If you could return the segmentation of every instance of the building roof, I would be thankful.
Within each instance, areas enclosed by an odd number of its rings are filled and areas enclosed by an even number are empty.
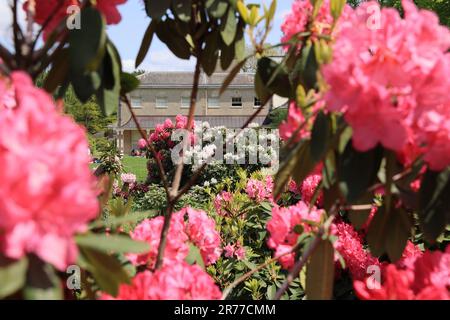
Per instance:
[[[182,87],[191,88],[193,83],[193,72],[150,72],[139,76],[141,83],[140,88],[167,88]],[[201,73],[199,87],[202,88],[217,88],[221,87],[228,74],[229,73],[218,72],[209,77],[205,73]],[[238,73],[231,83],[229,87],[233,88],[253,88],[254,84],[254,73]]]

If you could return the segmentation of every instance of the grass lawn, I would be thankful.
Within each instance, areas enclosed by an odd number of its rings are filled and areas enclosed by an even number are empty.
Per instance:
[[[135,174],[137,178],[137,181],[143,181],[146,179],[147,175],[147,171],[146,167],[147,159],[142,157],[138,157],[124,156],[122,161],[124,168],[125,172]]]
[[[147,171],[146,166],[147,160],[146,158],[138,157],[124,156],[122,160],[122,162],[124,167],[124,171],[128,173],[132,173],[136,175],[137,179],[137,181],[142,182],[146,179],[147,175]],[[94,169],[98,167],[98,164],[92,164],[90,165],[91,169]]]

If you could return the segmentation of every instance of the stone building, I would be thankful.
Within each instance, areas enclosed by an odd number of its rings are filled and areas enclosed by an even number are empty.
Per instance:
[[[251,115],[261,106],[261,102],[256,98],[254,90],[254,73],[239,73],[223,94],[219,98],[219,90],[228,73],[215,73],[210,78],[201,73],[195,117],[195,121],[208,121],[212,127],[222,125],[228,128],[240,128]],[[138,89],[130,94],[130,100],[135,114],[141,126],[148,133],[152,131],[158,123],[163,123],[166,118],[174,119],[177,114],[188,115],[193,77],[193,72],[150,72],[140,76],[141,83]],[[118,112],[118,122],[114,129],[116,134],[118,149],[125,154],[130,154],[131,150],[135,148],[140,136],[136,126],[126,105],[120,104]],[[262,125],[268,114],[274,101],[270,101],[253,121]]]

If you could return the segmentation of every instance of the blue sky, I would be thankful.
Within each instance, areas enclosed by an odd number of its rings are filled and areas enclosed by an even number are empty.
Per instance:
[[[129,0],[126,4],[119,7],[123,20],[118,26],[108,26],[108,33],[110,37],[117,46],[122,58],[124,68],[128,71],[134,70],[134,61],[140,45],[141,40],[149,22],[149,18],[145,15],[144,6],[141,0]],[[179,59],[172,55],[165,45],[155,37],[152,44],[150,51],[140,68],[150,71],[189,71],[193,69],[193,61],[188,61]],[[284,16],[289,12],[293,0],[278,0],[278,4],[277,9],[274,26],[267,42],[274,43],[279,43],[281,36],[280,26]],[[263,1],[253,0],[245,3],[263,3]],[[270,0],[266,0],[266,4],[270,4]]]

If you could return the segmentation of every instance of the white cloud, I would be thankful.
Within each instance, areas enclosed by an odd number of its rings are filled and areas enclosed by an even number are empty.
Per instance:
[[[179,59],[170,52],[168,48],[155,51],[155,50],[149,52],[144,62],[140,65],[138,69],[143,69],[147,71],[193,71],[195,64],[195,59],[185,60]],[[134,59],[126,59],[122,61],[122,65],[124,70],[130,72],[135,70],[134,66],[135,64]]]

